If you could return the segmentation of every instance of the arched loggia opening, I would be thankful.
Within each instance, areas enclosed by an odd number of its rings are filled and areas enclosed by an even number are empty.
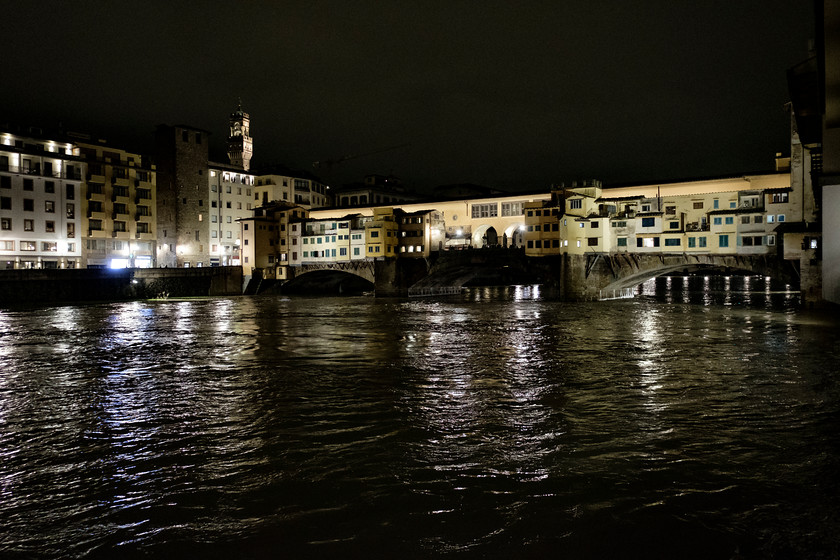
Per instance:
[[[473,232],[472,239],[472,245],[477,248],[488,247],[495,247],[500,245],[501,241],[499,238],[497,231],[494,227],[487,225],[481,225]]]
[[[503,246],[517,248],[524,247],[524,234],[526,226],[523,224],[512,224],[505,229],[503,237]]]

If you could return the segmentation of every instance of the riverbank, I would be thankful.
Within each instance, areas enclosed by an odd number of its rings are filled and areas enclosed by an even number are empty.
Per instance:
[[[240,295],[242,291],[242,267],[213,267],[173,269],[161,268],[138,269],[68,269],[0,270],[0,305],[40,303],[114,301],[163,297],[187,297]]]

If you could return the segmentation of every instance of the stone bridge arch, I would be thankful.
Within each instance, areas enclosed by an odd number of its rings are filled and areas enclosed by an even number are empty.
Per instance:
[[[328,263],[315,263],[305,264],[295,267],[295,278],[299,278],[303,275],[314,272],[327,271],[344,273],[357,276],[372,283],[375,283],[375,269],[373,261],[352,261],[348,262]]]
[[[591,253],[582,256],[584,261],[580,267],[584,275],[583,285],[578,295],[586,299],[602,297],[612,297],[635,287],[654,277],[680,271],[691,272],[704,269],[716,269],[742,271],[769,277],[788,284],[798,284],[798,277],[794,268],[788,263],[774,255],[718,255],[607,253]]]

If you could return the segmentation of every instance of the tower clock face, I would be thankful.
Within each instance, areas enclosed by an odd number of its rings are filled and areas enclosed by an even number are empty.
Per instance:
[[[241,130],[241,126],[239,122],[235,122],[233,126],[233,135],[235,136],[239,136],[242,134]]]

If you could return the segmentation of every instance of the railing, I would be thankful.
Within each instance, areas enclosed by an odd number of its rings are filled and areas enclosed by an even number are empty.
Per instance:
[[[59,172],[43,170],[39,167],[31,167],[29,168],[22,166],[0,165],[0,171],[25,175],[37,176],[41,176],[49,178],[60,178],[76,180],[81,180],[81,172],[69,172],[65,171]]]
[[[599,290],[599,300],[603,301],[607,300],[624,299],[630,299],[635,297],[635,288],[620,288],[622,289],[604,290]]]
[[[434,287],[409,288],[408,297],[425,297],[445,295],[459,295],[463,290],[463,288],[459,286],[438,286]]]

